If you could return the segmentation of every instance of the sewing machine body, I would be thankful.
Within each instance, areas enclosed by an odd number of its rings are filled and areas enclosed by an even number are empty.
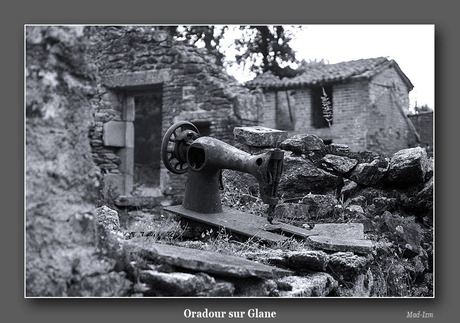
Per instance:
[[[236,148],[220,140],[208,136],[201,137],[195,126],[187,122],[181,122],[172,126],[165,134],[162,144],[162,157],[164,165],[172,172],[178,174],[188,173],[185,190],[184,199],[182,205],[166,207],[165,210],[185,218],[220,228],[224,228],[244,236],[253,237],[273,242],[278,242],[288,238],[280,233],[305,237],[312,235],[306,230],[286,224],[272,222],[273,211],[278,201],[277,190],[283,167],[284,152],[279,149],[271,149],[261,154],[253,155]],[[263,202],[268,205],[267,218],[222,207],[220,193],[223,188],[222,173],[224,169],[234,170],[253,175],[258,180],[260,196]]]

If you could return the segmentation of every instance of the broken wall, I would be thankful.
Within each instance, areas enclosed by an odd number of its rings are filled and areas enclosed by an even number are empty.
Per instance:
[[[263,113],[261,115],[261,125],[289,131],[290,135],[305,133],[317,135],[325,141],[340,144],[347,144],[353,151],[368,150],[381,154],[390,155],[401,149],[415,146],[415,135],[411,127],[410,121],[407,117],[409,106],[409,89],[395,69],[390,67],[369,80],[351,81],[332,85],[332,100],[333,120],[331,126],[319,128],[314,126],[314,88],[308,87],[303,87],[287,89],[269,89],[264,92],[265,102]]]
[[[202,126],[206,134],[230,143],[233,141],[233,127],[240,125],[254,125],[257,121],[261,97],[238,85],[234,78],[226,74],[221,67],[216,64],[215,59],[204,50],[174,40],[163,32],[155,30],[152,26],[120,27],[102,26],[104,27],[91,27],[91,55],[97,69],[97,94],[98,100],[95,104],[95,127],[91,135],[91,142],[96,163],[102,170],[107,181],[123,187],[118,194],[132,194],[133,182],[131,149],[135,149],[132,136],[136,135],[134,123],[136,116],[132,109],[132,97],[141,91],[156,91],[161,97],[161,128],[152,142],[159,146],[163,135],[171,125],[179,121],[188,121]],[[183,192],[184,176],[172,174],[162,167],[160,175],[160,188],[162,194],[173,195]],[[123,136],[122,140],[129,140],[115,147],[109,145],[104,138],[109,122],[120,127],[133,130]],[[161,156],[156,156],[158,163]]]
[[[98,200],[100,173],[92,158],[88,137],[89,129],[94,126],[90,101],[95,93],[94,68],[83,59],[86,48],[86,36],[84,28],[76,27],[63,27],[27,26],[25,48],[26,52],[25,69],[26,96],[25,107],[26,153],[25,236],[25,296],[86,296],[81,293],[117,295],[117,289],[125,288],[123,274],[113,272],[113,264],[97,257],[95,234],[91,226],[85,227]],[[100,281],[111,282],[105,286],[98,285]]]
[[[368,96],[367,82],[354,82],[349,83],[334,85],[332,102],[333,112],[333,123],[331,127],[317,128],[313,126],[313,89],[304,87],[302,88],[282,90],[269,90],[265,92],[265,102],[262,121],[261,125],[268,127],[285,130],[289,131],[290,135],[306,133],[314,134],[326,141],[331,140],[335,143],[341,143],[349,145],[354,150],[365,149],[366,111],[366,107],[369,101]],[[279,125],[287,125],[291,121],[292,123],[291,127],[284,127]],[[279,110],[283,110],[282,114]]]

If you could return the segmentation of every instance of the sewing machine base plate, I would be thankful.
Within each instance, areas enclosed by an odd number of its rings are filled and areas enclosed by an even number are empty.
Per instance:
[[[308,230],[275,221],[271,225],[266,218],[225,207],[222,213],[215,213],[205,214],[192,211],[185,209],[180,205],[174,206],[165,207],[164,210],[173,214],[178,215],[183,218],[205,224],[213,227],[222,228],[229,231],[246,237],[273,243],[285,241],[291,237],[306,238],[313,235],[319,235]]]

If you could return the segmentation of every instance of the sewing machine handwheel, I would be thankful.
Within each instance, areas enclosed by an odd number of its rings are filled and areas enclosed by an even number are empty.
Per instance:
[[[196,126],[189,122],[183,121],[175,124],[170,127],[165,134],[162,141],[161,150],[162,160],[166,168],[172,172],[178,174],[182,174],[188,172],[188,166],[186,156],[189,147],[194,140],[199,137],[200,134]]]

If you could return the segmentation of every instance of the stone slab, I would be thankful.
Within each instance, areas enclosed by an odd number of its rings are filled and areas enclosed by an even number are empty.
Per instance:
[[[125,122],[119,121],[110,121],[105,123],[103,127],[103,141],[105,146],[120,147],[125,147],[125,135],[126,129]]]
[[[364,239],[364,225],[361,223],[323,223],[319,224],[315,224],[314,228],[311,231],[311,233],[314,233],[319,236],[323,236],[340,239],[349,240],[359,240]]]
[[[200,272],[217,275],[244,278],[252,277],[267,278],[283,277],[292,274],[292,271],[285,270],[251,261],[244,258],[214,252],[171,245],[153,243],[148,246],[131,240],[125,243],[137,249],[146,258],[156,263],[167,264],[178,267]]]
[[[337,252],[345,252],[350,251],[359,254],[367,254],[371,253],[373,249],[373,245],[370,240],[360,239],[353,239],[355,240],[337,238],[325,236],[312,236],[308,238],[313,248],[319,249]]]
[[[162,69],[160,70],[148,71],[144,71],[129,73],[122,73],[102,76],[102,83],[106,86],[110,88],[123,88],[127,89],[132,88],[138,88],[144,86],[151,86],[171,81],[171,69]]]
[[[254,147],[268,147],[275,148],[279,146],[288,136],[287,132],[275,129],[259,126],[250,126],[246,127],[234,127],[234,134],[235,140],[243,144]]]
[[[364,232],[364,225],[361,223],[328,223],[324,224],[315,224],[315,225],[311,232],[317,234],[308,237],[308,240],[314,248],[324,250],[337,252],[341,251],[345,252],[349,251],[360,254],[367,254],[373,251],[373,245],[371,241],[365,239]]]
[[[274,221],[273,224],[269,224],[266,218],[251,214],[231,209],[224,206],[222,213],[215,213],[205,214],[192,211],[185,209],[181,206],[170,206],[164,208],[164,210],[188,219],[218,228],[222,228],[240,235],[259,240],[275,243],[287,240],[289,236],[296,236],[304,238],[316,233],[312,233],[308,230],[287,224],[281,223]],[[286,236],[277,233],[284,233]]]

